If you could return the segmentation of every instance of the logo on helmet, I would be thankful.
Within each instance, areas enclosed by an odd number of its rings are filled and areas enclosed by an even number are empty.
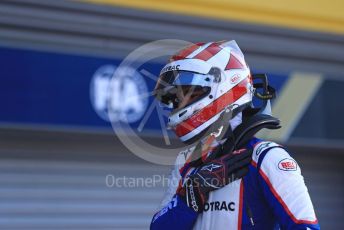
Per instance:
[[[238,74],[236,74],[232,76],[230,80],[232,84],[234,84],[238,83],[241,78],[242,77]]]
[[[169,71],[172,71],[179,70],[180,66],[181,65],[172,65],[168,66],[166,66],[161,70],[161,74],[162,73]]]

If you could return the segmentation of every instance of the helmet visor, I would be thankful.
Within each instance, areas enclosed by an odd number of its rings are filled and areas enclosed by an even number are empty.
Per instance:
[[[161,75],[157,84],[155,88],[155,94],[158,100],[169,107],[175,109],[179,109],[189,105],[194,102],[201,99],[208,95],[210,91],[210,87],[214,79],[214,76],[195,73],[191,72],[181,71],[170,71]]]

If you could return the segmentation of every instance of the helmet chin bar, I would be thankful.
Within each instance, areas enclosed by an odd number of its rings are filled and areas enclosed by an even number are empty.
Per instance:
[[[236,116],[237,115],[241,112],[243,112],[246,108],[250,107],[250,103],[246,103],[238,107],[235,107],[232,105],[227,108],[222,112],[220,116],[215,123],[212,124],[212,125],[202,132],[186,142],[184,143],[190,144],[196,142],[194,141],[198,141],[198,142],[192,155],[191,156],[191,161],[197,164],[201,164],[200,160],[201,160],[199,155],[197,155],[201,152],[202,146],[202,137],[208,137],[212,134],[218,142],[219,141],[225,139],[230,140],[233,136],[233,131],[229,122],[229,120]],[[213,154],[207,159],[214,159],[217,154]]]

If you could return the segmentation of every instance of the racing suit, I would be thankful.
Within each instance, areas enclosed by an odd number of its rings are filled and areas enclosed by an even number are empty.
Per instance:
[[[296,162],[284,148],[273,142],[262,141],[256,138],[252,138],[246,148],[253,148],[252,160],[249,166],[249,172],[244,177],[233,182],[220,189],[210,192],[208,201],[205,205],[202,213],[198,213],[188,207],[183,199],[175,194],[179,183],[171,183],[166,196],[162,203],[162,209],[154,215],[151,224],[151,229],[181,229],[216,229],[262,229],[266,230],[277,229],[320,229],[308,191],[303,179],[300,168]],[[192,173],[194,170],[187,167],[185,163],[193,150],[192,148],[184,151],[179,154],[176,161],[175,168],[172,172],[171,176],[172,181],[180,181],[181,185],[184,178]]]

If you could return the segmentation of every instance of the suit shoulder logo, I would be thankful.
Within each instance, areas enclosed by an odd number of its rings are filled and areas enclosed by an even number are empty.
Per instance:
[[[264,142],[262,143],[258,146],[258,147],[256,151],[256,154],[257,156],[261,154],[263,150],[271,146],[272,146],[272,142]]]
[[[282,160],[278,163],[278,168],[283,171],[296,171],[298,166],[297,165],[296,161],[293,159],[290,158],[286,158]]]

